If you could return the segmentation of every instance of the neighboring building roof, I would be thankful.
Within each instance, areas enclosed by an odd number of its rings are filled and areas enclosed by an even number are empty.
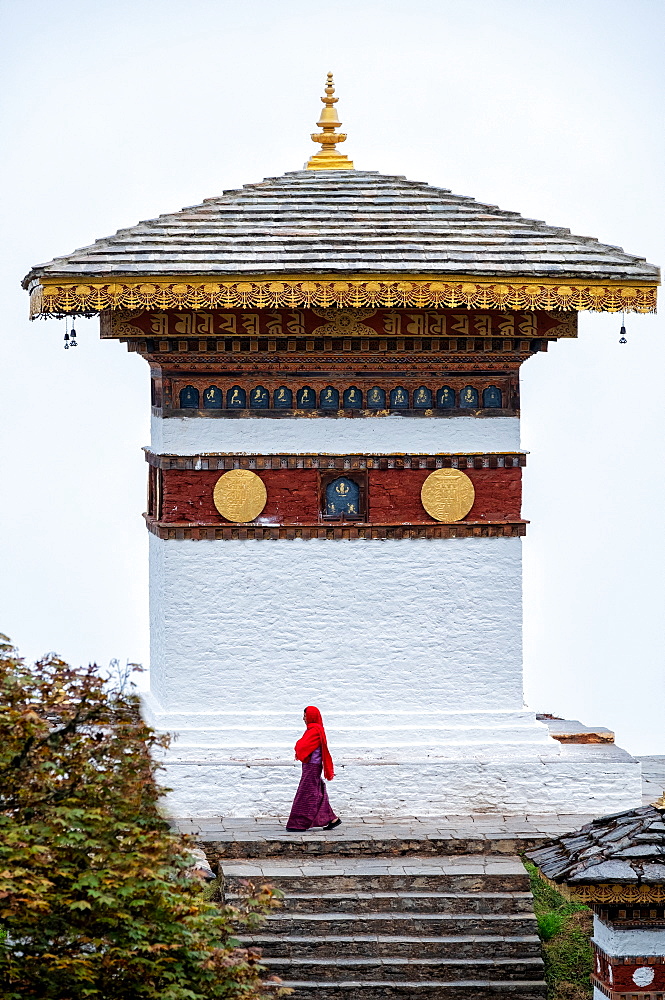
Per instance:
[[[665,808],[648,805],[643,807],[598,819],[576,831],[551,841],[548,845],[527,852],[527,856],[536,864],[543,875],[554,883],[572,888],[602,884],[621,886],[665,886]]]
[[[164,277],[305,274],[408,274],[504,278],[545,278],[578,281],[658,281],[658,268],[613,246],[497,208],[428,184],[367,171],[349,170],[301,170],[229,191],[193,207],[143,222],[67,255],[31,269],[23,287],[38,277],[85,279],[118,276]]]

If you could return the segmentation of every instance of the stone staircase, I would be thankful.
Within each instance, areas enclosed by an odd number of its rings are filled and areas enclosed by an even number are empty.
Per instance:
[[[518,858],[491,855],[457,856],[385,858],[348,857],[225,859],[220,862],[226,900],[236,899],[239,880],[272,884],[284,894],[283,906],[271,916],[260,933],[244,939],[244,943],[262,949],[264,964],[294,990],[294,1000],[404,1000],[423,997],[456,1000],[512,998],[516,1000],[542,1000],[546,995],[541,954],[528,879]]]

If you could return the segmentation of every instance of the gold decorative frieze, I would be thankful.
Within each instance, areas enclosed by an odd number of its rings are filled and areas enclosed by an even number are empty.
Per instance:
[[[665,884],[625,884],[603,883],[570,886],[564,883],[560,884],[546,877],[541,872],[540,877],[565,897],[571,900],[591,906],[595,904],[632,904],[636,905],[647,904],[660,904],[665,903]]]
[[[385,307],[426,309],[459,308],[475,309],[655,312],[657,285],[636,282],[614,283],[567,283],[552,279],[522,279],[504,282],[491,278],[459,278],[423,276],[356,276],[352,277],[292,275],[276,279],[270,276],[222,279],[172,277],[168,278],[130,277],[88,281],[42,278],[30,290],[31,316],[54,314],[90,314],[110,309],[146,310],[275,309],[321,308],[360,309]]]

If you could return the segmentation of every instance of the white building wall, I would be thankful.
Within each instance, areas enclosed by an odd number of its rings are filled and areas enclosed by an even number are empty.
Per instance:
[[[654,955],[665,956],[665,928],[618,928],[607,924],[594,914],[594,923],[593,942],[607,954],[613,957],[624,957]]]
[[[375,453],[419,453],[423,454],[510,451],[519,451],[519,417],[478,417],[430,418],[407,417],[394,414],[389,416],[284,418],[257,417],[221,418],[187,416],[164,418],[152,415],[151,448],[156,453],[188,455],[209,452],[229,452],[266,454],[285,453]]]
[[[519,710],[523,708],[521,646],[521,543],[519,537],[447,540],[165,541],[150,535],[152,692],[166,712],[271,710],[298,715],[305,704],[317,704],[323,712],[379,714],[399,710],[420,716],[417,726],[432,712]]]

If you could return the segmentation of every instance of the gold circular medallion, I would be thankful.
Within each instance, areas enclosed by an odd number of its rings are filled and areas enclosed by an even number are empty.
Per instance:
[[[474,503],[475,493],[471,479],[462,471],[455,469],[440,469],[431,473],[424,482],[421,491],[421,497],[422,505],[430,516],[439,522],[450,523],[458,521],[467,515]]]
[[[261,478],[249,470],[237,469],[225,473],[219,478],[214,488],[213,497],[216,508],[223,517],[232,522],[249,522],[258,516],[264,508],[267,500],[267,494],[265,486]]]

